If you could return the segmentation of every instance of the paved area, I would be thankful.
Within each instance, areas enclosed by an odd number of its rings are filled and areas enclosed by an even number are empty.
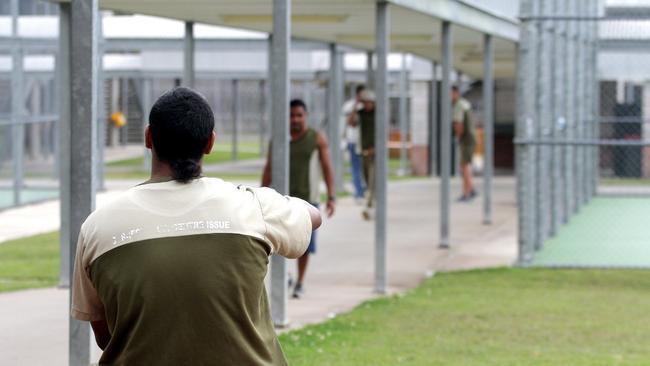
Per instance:
[[[451,250],[438,250],[438,180],[422,179],[389,183],[388,250],[388,264],[390,292],[398,292],[416,286],[425,278],[438,271],[509,265],[516,259],[516,211],[514,178],[497,178],[494,185],[494,224],[487,226],[482,224],[480,198],[471,203],[452,203]],[[289,314],[292,328],[322,321],[337,314],[348,311],[361,302],[374,297],[373,290],[373,223],[361,220],[360,209],[352,199],[340,199],[337,215],[326,222],[320,231],[318,253],[312,258],[306,281],[306,292],[303,299],[289,301]],[[67,345],[67,290],[43,289],[0,294],[0,364],[65,365]],[[44,208],[39,206],[39,215],[49,215],[54,222],[57,211],[55,207]],[[452,189],[454,198],[459,194],[458,182],[454,182]],[[99,203],[110,199],[112,192],[100,196]],[[95,348],[93,355],[96,360],[100,353]],[[295,273],[295,264],[291,263],[289,269]],[[5,223],[0,215],[3,229]]]

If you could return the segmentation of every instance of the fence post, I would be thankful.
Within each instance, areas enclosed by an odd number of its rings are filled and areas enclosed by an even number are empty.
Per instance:
[[[288,63],[289,59],[291,26],[291,0],[273,0],[273,34],[271,41],[269,73],[271,96],[271,124],[272,146],[272,188],[282,194],[289,194],[289,126],[287,122],[289,118],[289,98],[290,76]],[[271,261],[271,309],[275,326],[283,327],[288,325],[289,321],[287,313],[287,296],[288,290],[286,261],[284,257],[273,255]]]
[[[543,20],[536,20],[536,28],[538,36],[535,43],[539,60],[533,69],[528,70],[534,75],[537,95],[535,107],[536,111],[534,139],[539,141],[548,138],[549,105],[548,100],[549,88],[549,71],[550,63],[548,46],[547,21]],[[540,144],[533,144],[532,149],[536,150],[535,171],[536,176],[531,184],[536,184],[535,215],[535,223],[534,228],[535,234],[534,245],[536,250],[541,248],[548,234],[548,199],[549,195],[548,168],[548,145]],[[546,11],[549,0],[537,0],[536,16],[543,16],[548,15]]]
[[[98,0],[73,0],[71,4],[70,47],[69,59],[71,70],[69,82],[70,88],[70,105],[75,107],[70,109],[70,141],[71,153],[68,157],[70,164],[68,185],[70,204],[69,216],[65,221],[69,226],[70,239],[69,248],[70,277],[72,277],[73,265],[76,252],[77,239],[82,223],[94,208],[95,202],[94,182],[96,171],[95,166],[97,137],[96,132],[97,96],[97,63],[96,23],[98,19]],[[88,323],[69,317],[69,365],[88,365],[90,357],[90,328]],[[67,33],[60,36],[67,37]]]
[[[440,153],[440,172],[441,177],[440,186],[440,239],[439,244],[440,248],[449,248],[450,244],[449,236],[450,214],[450,179],[452,155],[452,141],[451,88],[451,78],[452,49],[451,24],[447,21],[442,21],[442,38],[441,42],[442,50],[442,73],[441,98],[441,113],[440,144],[441,148]]]
[[[378,1],[376,5],[376,48],[377,66],[375,74],[376,100],[375,118],[376,124],[375,149],[375,186],[376,208],[375,231],[375,291],[382,294],[387,292],[388,277],[387,279],[387,237],[386,233],[387,217],[387,207],[388,151],[387,147],[389,122],[388,107],[388,64],[390,25],[389,4],[385,1]]]
[[[531,137],[534,114],[534,96],[536,88],[533,82],[530,70],[534,70],[536,59],[535,34],[535,23],[526,17],[533,15],[534,0],[521,0],[520,12],[522,19],[520,26],[520,41],[518,47],[517,78],[517,104],[516,139],[520,140],[516,147],[517,198],[518,208],[518,263],[523,266],[532,262],[534,231],[533,233],[535,187],[531,174],[534,170],[535,161],[532,157],[533,150],[530,144],[521,142]]]
[[[13,174],[13,204],[17,206],[22,203],[22,196],[24,172],[24,147],[25,115],[25,107],[23,61],[23,51],[18,42],[18,27],[19,9],[18,0],[12,0],[10,4],[12,19],[12,37],[14,42],[11,48],[12,67],[11,78],[11,120],[12,140],[11,144],[12,148]]]
[[[185,22],[184,49],[183,81],[184,85],[189,88],[195,88],[195,50],[194,27],[194,22]]]
[[[484,62],[483,85],[484,109],[484,183],[483,218],[483,224],[492,224],[492,188],[493,166],[494,117],[494,78],[493,61],[494,52],[492,35],[484,34]]]
[[[430,107],[429,112],[429,170],[430,176],[438,176],[438,144],[439,140],[438,135],[438,128],[439,124],[438,113],[438,93],[437,70],[437,63],[434,61],[431,66],[431,70],[432,74],[429,95],[430,98],[429,103]]]
[[[551,129],[553,142],[557,143],[562,135],[562,129],[564,125],[563,94],[564,89],[563,78],[564,74],[563,45],[562,41],[566,23],[560,20],[552,22],[554,30],[552,59],[553,71],[553,117],[551,121]],[[552,215],[550,232],[553,237],[558,231],[562,221],[562,205],[563,189],[565,189],[561,167],[562,151],[562,146],[558,144],[551,146],[552,152],[552,178],[551,183],[552,187],[551,208]],[[561,16],[560,6],[563,0],[555,0],[553,4],[554,8],[552,14],[556,16]]]
[[[593,96],[591,99],[593,104],[591,109],[593,124],[592,128],[593,132],[593,138],[596,140],[600,140],[600,85],[598,73],[598,51],[599,23],[594,21],[591,28],[591,43],[592,51],[591,69],[593,79],[592,84]],[[592,153],[593,158],[592,165],[592,194],[596,195],[597,193],[599,177],[599,170],[600,150],[599,146],[594,146]],[[592,12],[593,16],[598,16],[599,6],[598,2],[592,2]]]

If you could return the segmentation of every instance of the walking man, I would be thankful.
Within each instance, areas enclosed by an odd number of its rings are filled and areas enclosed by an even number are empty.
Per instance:
[[[362,108],[356,113],[351,114],[348,119],[348,123],[353,126],[359,126],[360,130],[361,153],[363,161],[363,173],[367,188],[366,199],[366,203],[361,215],[366,220],[370,220],[373,216],[372,212],[374,203],[375,181],[375,97],[372,91],[366,90],[361,93],[360,97],[362,104]]]
[[[333,216],[335,209],[335,199],[334,176],[330,158],[330,154],[327,140],[324,135],[307,126],[308,111],[304,101],[297,99],[290,101],[290,132],[291,136],[290,149],[290,156],[289,185],[290,195],[308,201],[312,197],[310,175],[310,167],[312,159],[319,159],[328,193],[326,210],[328,217]],[[303,295],[304,291],[303,285],[310,254],[316,254],[316,232],[311,235],[308,250],[297,260],[298,276],[294,289],[292,297],[298,299]],[[268,155],[262,178],[262,186],[269,186],[271,182],[271,148]],[[318,209],[320,202],[312,201],[312,205]]]
[[[460,96],[460,92],[458,86],[452,86],[452,92],[453,114],[453,122],[454,132],[458,142],[460,150],[460,169],[463,181],[463,191],[462,196],[457,200],[460,202],[466,202],[471,200],[478,195],[473,186],[472,167],[472,157],[477,143],[475,127],[471,113],[471,106],[469,102]]]
[[[98,363],[114,365],[287,365],[286,360],[274,330],[264,283],[269,255],[273,253],[295,259],[306,251],[311,234],[321,223],[320,212],[301,199],[281,195],[272,189],[236,186],[220,179],[201,177],[202,156],[210,152],[214,143],[214,115],[206,100],[188,88],[176,88],[161,96],[153,106],[145,134],[146,146],[152,150],[151,179],[130,189],[111,203],[93,212],[81,226],[77,248],[72,288],[71,314],[74,318],[91,322],[97,343],[104,351]]]
[[[351,114],[356,118],[357,112],[363,108],[361,96],[365,89],[365,85],[360,85],[356,87],[354,98],[346,102],[343,107],[344,131],[344,135],[350,159],[352,180],[355,192],[354,193],[356,202],[362,202],[365,191],[361,176],[362,172],[361,165],[361,151],[359,129],[358,123],[353,125],[349,122]]]

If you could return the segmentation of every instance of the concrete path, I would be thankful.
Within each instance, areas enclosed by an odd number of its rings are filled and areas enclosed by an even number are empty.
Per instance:
[[[494,224],[489,226],[481,225],[481,199],[468,203],[454,203],[452,207],[451,250],[438,250],[438,180],[422,179],[389,183],[389,210],[388,225],[389,259],[388,263],[390,291],[397,292],[412,288],[437,271],[508,265],[514,261],[516,254],[516,211],[514,178],[496,178],[494,185]],[[359,208],[351,199],[340,199],[336,216],[327,222],[319,232],[318,252],[311,260],[305,285],[306,291],[304,299],[289,301],[289,314],[292,328],[321,321],[351,309],[362,301],[373,298],[373,223],[362,221]],[[43,289],[0,294],[0,365],[65,365],[67,360],[67,290]],[[454,198],[460,192],[455,181],[452,188]],[[111,199],[109,193],[98,201]],[[289,269],[295,273],[295,264],[291,263]],[[94,359],[98,359],[99,353],[95,348]]]

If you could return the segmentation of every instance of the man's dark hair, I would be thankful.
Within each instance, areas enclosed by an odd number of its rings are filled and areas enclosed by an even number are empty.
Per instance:
[[[460,90],[458,86],[457,85],[453,85],[452,87],[452,91],[457,92],[461,91]]]
[[[366,90],[366,89],[365,85],[361,84],[362,85],[358,85],[355,90],[355,94],[358,95],[365,90]]]
[[[163,94],[154,104],[149,115],[149,126],[153,147],[158,159],[170,165],[173,179],[180,182],[185,183],[201,175],[200,161],[208,144],[214,129],[215,122],[213,112],[205,98],[198,93],[188,88],[182,87],[177,87]]]
[[[298,107],[302,107],[306,113],[307,111],[307,107],[305,103],[300,99],[294,99],[290,101],[290,108]]]

